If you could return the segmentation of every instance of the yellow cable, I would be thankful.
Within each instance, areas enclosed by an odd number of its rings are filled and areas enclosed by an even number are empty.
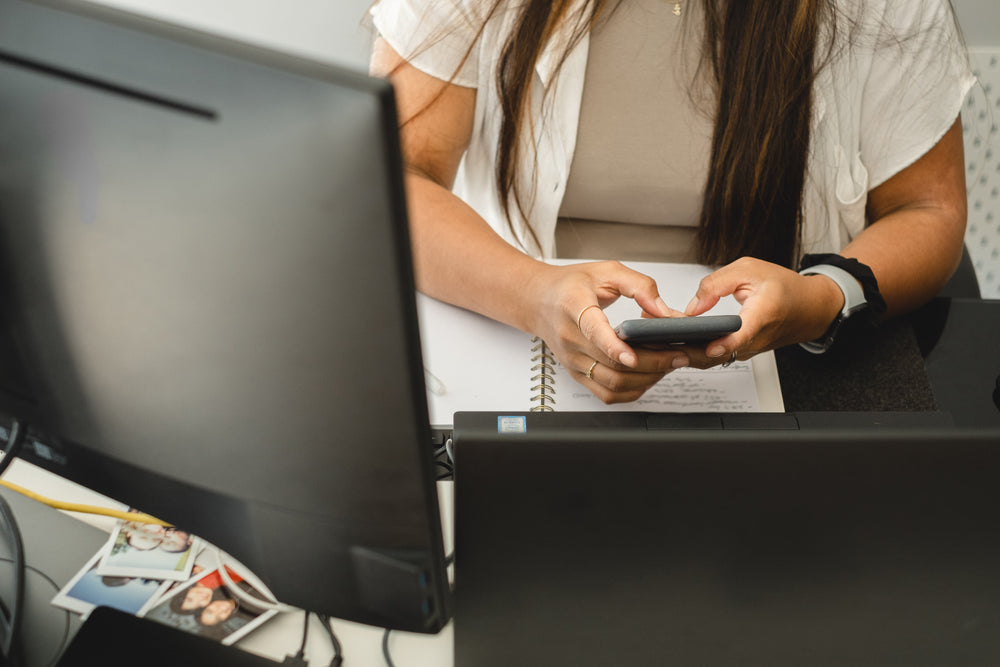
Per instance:
[[[13,483],[0,479],[0,485],[56,509],[91,514],[102,515],[140,523],[151,523],[166,526],[172,525],[145,513],[129,512],[90,505],[60,501],[48,498]]]

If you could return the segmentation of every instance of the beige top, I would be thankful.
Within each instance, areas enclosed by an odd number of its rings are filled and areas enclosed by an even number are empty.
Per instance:
[[[704,100],[692,100],[689,82],[694,76],[698,48],[683,42],[682,18],[673,14],[674,2],[662,0],[630,0],[599,22],[592,31],[576,146],[556,230],[556,247],[559,257],[675,261],[694,261],[693,245],[708,168],[713,121],[705,110],[712,106]],[[700,36],[698,25],[688,25],[688,36]],[[681,6],[686,12],[694,6],[687,2]],[[698,18],[694,15],[683,17],[689,22]]]

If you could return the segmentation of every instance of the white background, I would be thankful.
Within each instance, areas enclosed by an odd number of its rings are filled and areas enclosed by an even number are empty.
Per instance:
[[[282,48],[326,60],[366,67],[371,33],[360,24],[372,0],[90,0],[104,4],[129,9],[221,33],[262,44]],[[953,0],[963,26],[968,44],[973,47],[1000,47],[1000,2],[996,0]]]
[[[89,0],[95,3],[136,12],[219,34],[321,60],[366,69],[371,40],[371,32],[365,17],[373,0]]]
[[[970,47],[1000,47],[1000,2],[996,0],[953,0],[968,43]]]

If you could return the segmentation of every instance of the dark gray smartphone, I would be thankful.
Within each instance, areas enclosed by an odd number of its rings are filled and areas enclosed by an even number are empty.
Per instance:
[[[739,330],[742,324],[741,318],[737,315],[707,316],[641,319],[625,320],[614,329],[619,337],[631,345],[642,346],[670,344],[698,343],[714,340]]]

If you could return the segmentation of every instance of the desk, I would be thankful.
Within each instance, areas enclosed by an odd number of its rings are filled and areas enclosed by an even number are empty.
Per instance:
[[[922,411],[937,410],[948,412],[958,427],[1000,426],[1000,408],[992,402],[1000,372],[1000,301],[971,298],[937,298],[908,316],[885,322],[869,337],[849,340],[822,356],[811,355],[795,345],[775,351],[786,411],[854,410],[859,411]]]
[[[64,543],[58,554],[44,553],[40,567],[62,587],[104,543],[116,520],[104,516],[73,513],[61,513],[4,489],[4,493],[18,509],[29,510],[32,521],[51,521],[64,530],[66,525],[78,524],[72,531],[72,538]],[[45,496],[64,501],[125,510],[122,504],[23,461],[15,460],[3,478]],[[390,652],[397,667],[450,667],[453,663],[453,630],[451,623],[436,636],[394,631],[390,636]],[[279,662],[299,649],[303,627],[303,612],[281,613],[237,644],[241,648]],[[332,625],[342,645],[346,664],[362,667],[380,667],[385,664],[382,654],[383,629],[335,619]],[[307,658],[313,666],[328,665],[333,653],[328,639],[313,616],[307,646]],[[438,484],[446,549],[452,548],[452,482],[442,482]],[[35,663],[31,657],[48,656],[47,649],[29,648],[27,667],[44,667],[50,663],[44,657]],[[69,613],[71,634],[80,627],[79,616]],[[28,561],[38,563],[30,554],[30,534],[25,539]],[[40,589],[40,603],[43,608],[50,592]],[[35,646],[44,645],[45,637],[34,642]],[[74,521],[66,523],[63,514],[73,517]],[[62,612],[58,612],[55,619],[61,623]],[[57,642],[61,637],[61,628],[57,633]]]

